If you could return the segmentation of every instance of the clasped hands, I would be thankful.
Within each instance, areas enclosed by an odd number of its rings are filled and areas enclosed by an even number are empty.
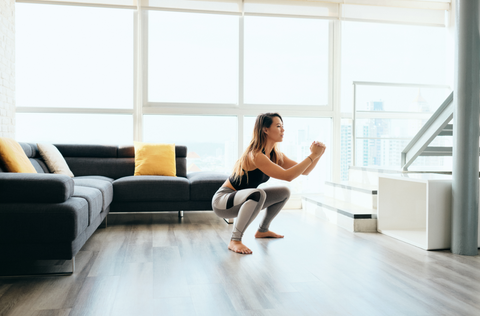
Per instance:
[[[315,141],[311,144],[310,149],[311,153],[314,157],[315,155],[315,159],[321,157],[324,153],[326,149],[326,145],[324,143],[317,141]]]

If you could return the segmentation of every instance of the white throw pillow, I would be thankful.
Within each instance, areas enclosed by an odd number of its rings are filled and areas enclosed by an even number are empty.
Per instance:
[[[58,149],[54,145],[46,143],[38,143],[37,146],[40,154],[48,167],[50,171],[56,174],[61,174],[66,175],[70,177],[74,177],[74,176],[64,158]]]

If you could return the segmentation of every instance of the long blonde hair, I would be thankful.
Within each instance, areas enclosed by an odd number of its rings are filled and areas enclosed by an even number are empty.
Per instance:
[[[234,180],[239,180],[243,176],[248,159],[249,154],[256,154],[264,151],[267,141],[267,135],[264,130],[264,128],[270,128],[273,122],[273,117],[278,117],[283,122],[282,117],[277,113],[264,113],[257,116],[254,128],[253,135],[252,139],[240,158],[237,161],[234,166],[232,176]],[[283,155],[275,143],[272,153],[272,161],[277,164],[283,162]],[[248,181],[248,173],[247,175],[247,183]]]

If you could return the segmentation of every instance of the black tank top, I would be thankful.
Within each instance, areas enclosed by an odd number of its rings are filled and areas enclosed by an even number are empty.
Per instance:
[[[265,182],[269,180],[270,177],[265,174],[259,169],[258,168],[251,171],[245,172],[244,170],[244,173],[241,177],[236,180],[231,175],[229,179],[231,181],[230,182],[235,189],[238,190],[249,188],[257,188],[260,184]],[[247,180],[247,173],[248,175],[248,183]]]
[[[233,175],[228,178],[232,186],[237,190],[249,188],[256,188],[262,183],[268,181],[270,177],[265,174],[258,168],[247,172],[246,173],[244,169],[244,174],[236,180],[234,179]],[[273,149],[270,156],[270,160],[272,157]],[[248,175],[248,183],[247,180],[247,173]],[[264,151],[261,152],[265,153]]]

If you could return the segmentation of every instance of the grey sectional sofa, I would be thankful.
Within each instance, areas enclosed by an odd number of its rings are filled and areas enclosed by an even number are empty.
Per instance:
[[[211,210],[211,198],[228,176],[224,174],[209,172],[196,172],[187,174],[186,162],[187,148],[183,146],[176,146],[176,165],[177,177],[157,176],[133,176],[135,167],[133,146],[75,145],[55,145],[63,155],[75,177],[51,174],[41,157],[35,144],[20,143],[38,173],[34,174],[8,173],[0,168],[0,254],[4,258],[50,260],[72,260],[88,239],[106,218],[109,212],[178,211],[201,210]]]

